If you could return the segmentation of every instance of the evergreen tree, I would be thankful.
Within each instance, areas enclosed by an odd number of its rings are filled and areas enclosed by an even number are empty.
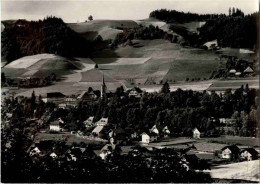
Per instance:
[[[165,93],[165,94],[170,92],[170,87],[168,83],[169,82],[165,82],[162,87],[161,92],[164,93]]]

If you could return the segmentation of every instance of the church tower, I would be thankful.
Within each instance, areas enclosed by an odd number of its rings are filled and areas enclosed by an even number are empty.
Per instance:
[[[101,91],[101,99],[106,99],[106,92],[107,88],[104,80],[104,73],[102,77]]]

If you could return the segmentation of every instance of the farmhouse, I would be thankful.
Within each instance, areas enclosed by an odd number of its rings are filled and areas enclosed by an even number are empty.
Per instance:
[[[223,148],[222,148],[221,152],[222,150],[221,157],[224,159],[228,159],[233,160],[238,158],[240,153],[240,149],[235,145],[230,145],[232,146],[226,146]]]
[[[200,139],[200,133],[198,129],[196,127],[193,131],[193,138],[198,139]]]
[[[247,148],[243,150],[240,152],[240,158],[243,160],[249,160],[247,161],[251,160],[254,160],[258,158],[258,152],[253,148]]]
[[[57,132],[61,131],[60,124],[61,123],[57,120],[53,122],[51,122],[50,127],[50,131]]]

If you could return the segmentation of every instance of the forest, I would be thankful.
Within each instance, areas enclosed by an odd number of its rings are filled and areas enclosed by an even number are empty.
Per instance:
[[[215,14],[199,14],[193,13],[187,12],[189,13],[181,12],[175,10],[159,9],[161,10],[156,10],[151,12],[149,16],[151,18],[155,18],[166,22],[167,23],[183,23],[195,21],[205,21],[212,18],[218,18],[226,15],[222,14],[221,15]]]
[[[5,28],[1,36],[1,53],[4,58],[9,62],[19,58],[19,57],[37,54],[46,53],[56,54],[61,56],[68,57],[74,57],[78,56],[82,57],[86,57],[90,56],[91,52],[91,44],[86,40],[81,37],[67,26],[62,19],[54,17],[47,17],[42,20],[37,21],[33,21],[19,20],[13,25]]]

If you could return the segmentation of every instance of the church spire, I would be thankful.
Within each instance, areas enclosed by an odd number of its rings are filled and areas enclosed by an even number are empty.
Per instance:
[[[106,87],[107,89],[104,78],[104,73],[102,77],[101,91],[101,98],[104,99],[106,98]]]

